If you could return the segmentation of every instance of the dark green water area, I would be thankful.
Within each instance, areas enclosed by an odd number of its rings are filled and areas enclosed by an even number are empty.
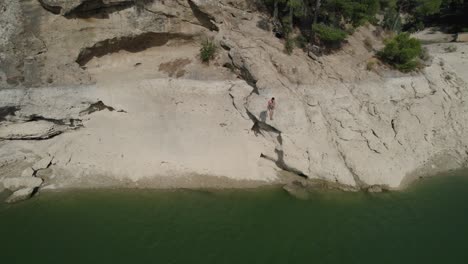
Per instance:
[[[193,191],[189,190],[98,190],[43,193],[31,200],[13,205],[0,204],[0,263],[218,263],[447,263],[468,263],[468,171],[458,171],[439,177],[421,180],[405,191],[376,194],[323,191],[313,192],[308,200],[300,200],[292,197],[280,188],[263,188],[252,190]]]

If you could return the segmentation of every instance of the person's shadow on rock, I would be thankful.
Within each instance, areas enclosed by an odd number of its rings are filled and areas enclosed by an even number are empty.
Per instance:
[[[261,115],[259,116],[261,121],[265,123],[267,118],[267,111],[265,111],[267,110],[263,111],[259,114]]]

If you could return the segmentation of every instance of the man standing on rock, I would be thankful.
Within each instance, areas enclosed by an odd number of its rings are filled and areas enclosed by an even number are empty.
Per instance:
[[[267,108],[269,113],[270,119],[271,120],[273,120],[273,114],[275,107],[275,99],[273,96],[268,102],[268,106]]]

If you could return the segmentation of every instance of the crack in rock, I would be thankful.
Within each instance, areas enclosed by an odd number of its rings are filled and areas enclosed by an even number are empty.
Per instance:
[[[391,126],[394,133],[394,138],[402,147],[403,145],[397,137],[398,134],[397,131],[395,123],[395,119],[392,119],[391,122]]]
[[[348,170],[352,176],[354,180],[355,183],[359,189],[363,189],[367,184],[363,182],[350,164],[345,154],[341,149],[340,146],[335,137],[339,137],[338,133],[337,132],[333,127],[328,116],[326,115],[322,106],[318,101],[318,105],[322,116],[325,121],[325,124],[327,128],[327,131],[332,132],[331,134],[331,138],[332,142],[335,146],[335,148],[338,154],[343,162],[343,164]]]
[[[73,128],[78,127],[82,127],[82,120],[80,119],[76,119],[72,118],[68,119],[59,119],[49,118],[39,115],[34,114],[30,116],[29,116],[26,121],[28,122],[45,121],[50,122],[57,125],[68,126]]]
[[[86,109],[80,112],[80,115],[88,115],[95,112],[104,110],[106,109],[111,112],[116,110],[115,109],[114,107],[108,106],[101,101],[98,101],[98,102],[90,104],[90,106]]]
[[[44,179],[37,176],[37,174],[40,170],[44,170],[49,168],[52,164],[54,158],[53,156],[51,157],[47,157],[42,159],[35,164],[34,164],[32,168],[34,172],[33,173],[33,177],[36,177],[41,179],[42,181],[41,185],[40,185],[33,189],[33,192],[32,192],[30,197],[28,198],[31,198],[38,192],[44,181]]]
[[[364,137],[364,132],[361,132],[361,136],[364,140],[366,143],[368,148],[375,153],[380,154],[382,153],[378,150],[372,147],[369,139],[365,136]]]
[[[232,104],[235,109],[243,118],[248,120],[248,118],[246,118],[238,108],[235,102],[235,98],[233,94],[232,96],[232,93],[229,93],[229,95],[231,99]]]
[[[232,56],[230,52],[229,51],[228,56],[231,61],[231,66],[227,67],[233,69],[234,69],[240,79],[244,80],[247,84],[253,88],[252,91],[249,96],[255,93],[255,94],[259,95],[259,90],[257,86],[257,81],[252,74],[247,68],[244,64],[240,65],[238,65],[234,62],[234,58]]]

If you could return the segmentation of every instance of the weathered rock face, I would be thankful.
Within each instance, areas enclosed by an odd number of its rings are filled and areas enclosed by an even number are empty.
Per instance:
[[[466,166],[468,153],[467,46],[457,42],[457,52],[444,52],[444,44],[428,45],[433,61],[421,72],[405,75],[381,66],[372,72],[365,69],[374,52],[363,45],[364,39],[370,39],[376,49],[383,45],[372,27],[358,29],[342,50],[334,54],[311,58],[297,48],[291,56],[284,54],[282,41],[256,25],[269,19],[255,9],[257,1],[238,0],[112,1],[12,0],[10,4],[0,3],[0,84],[4,89],[0,90],[0,161],[9,179],[18,164],[48,164],[44,185],[59,187],[124,186],[186,187],[232,186],[237,183],[194,179],[194,175],[224,176],[229,179],[268,183],[282,181],[275,173],[284,169],[302,178],[326,180],[355,188],[372,189],[375,185],[396,188],[415,176]],[[208,36],[220,45],[215,60],[208,65],[198,59],[199,42]],[[278,99],[273,121],[267,118],[266,102],[271,97]],[[19,150],[25,155],[13,156]]]
[[[167,1],[163,4],[159,1],[88,0],[68,1],[42,0],[28,0],[22,1],[14,0],[0,3],[2,32],[0,43],[0,56],[2,57],[0,71],[2,87],[23,86],[66,85],[89,84],[95,81],[91,73],[85,70],[86,63],[93,58],[122,51],[133,53],[144,51],[153,47],[160,47],[166,45],[181,45],[192,39],[210,33],[214,24],[199,11],[195,12],[190,1]]]

